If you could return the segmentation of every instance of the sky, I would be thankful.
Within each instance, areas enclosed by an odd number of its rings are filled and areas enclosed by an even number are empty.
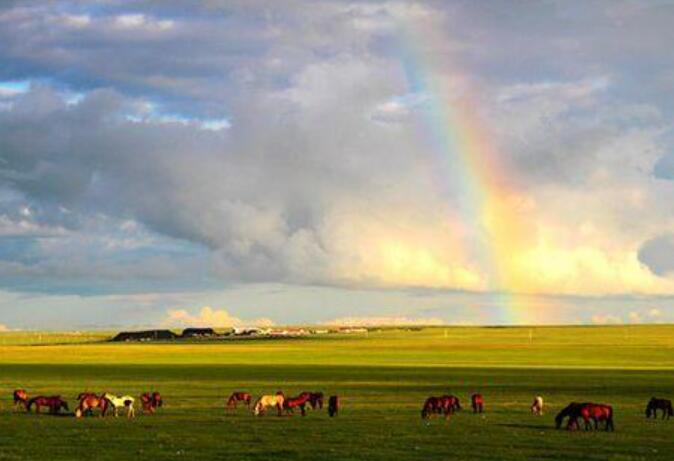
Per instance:
[[[584,324],[674,322],[674,59],[674,1],[320,1],[102,1],[0,2],[0,265],[0,330],[112,328],[138,326],[316,324]]]

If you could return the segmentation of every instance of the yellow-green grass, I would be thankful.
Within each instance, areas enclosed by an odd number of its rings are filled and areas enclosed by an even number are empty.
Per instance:
[[[4,390],[0,415],[0,459],[117,459],[124,456],[139,459],[409,459],[672,459],[674,455],[674,421],[646,421],[643,406],[651,395],[674,397],[674,326],[628,326],[616,327],[506,328],[429,328],[418,331],[391,329],[355,335],[329,335],[287,340],[226,340],[215,342],[120,344],[104,342],[109,334],[80,334],[80,343],[71,343],[72,335],[42,333],[38,342],[31,333],[0,334],[0,381]],[[163,393],[167,405],[155,417],[141,416],[134,421],[11,414],[11,390],[22,386],[32,394],[61,394],[71,400],[83,390],[134,394],[155,389]],[[324,412],[310,412],[307,417],[254,417],[243,409],[226,415],[223,406],[225,395],[240,388],[256,395],[283,390],[290,395],[309,389],[342,396],[344,407],[339,417],[331,420]],[[572,400],[593,400],[613,404],[616,416],[616,433],[570,433],[553,429],[554,412]],[[484,394],[487,403],[485,415],[472,415],[466,409],[447,422],[437,419],[424,423],[418,414],[425,396],[453,392],[468,406],[468,396],[476,390]],[[528,407],[536,394],[544,395],[548,408],[542,418],[530,415]]]

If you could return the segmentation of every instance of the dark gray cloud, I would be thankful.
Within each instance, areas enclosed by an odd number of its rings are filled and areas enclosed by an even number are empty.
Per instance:
[[[654,273],[660,276],[665,276],[674,272],[674,234],[665,234],[649,240],[643,244],[639,251],[639,260],[649,268]]]

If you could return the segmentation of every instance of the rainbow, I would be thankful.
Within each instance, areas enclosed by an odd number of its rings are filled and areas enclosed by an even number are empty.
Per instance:
[[[427,51],[427,45],[440,43],[433,27],[414,28],[409,24],[403,24],[400,44],[400,61],[408,86],[408,93],[423,99],[424,122],[421,131],[433,157],[431,161],[443,193],[450,197],[460,197],[460,201],[452,204],[453,211],[458,211],[462,225],[468,229],[472,238],[464,240],[464,250],[476,258],[480,267],[487,268],[486,290],[493,293],[489,308],[496,308],[497,315],[489,320],[501,324],[530,324],[551,321],[540,317],[551,311],[545,298],[521,294],[531,292],[525,279],[517,269],[514,254],[518,248],[524,248],[527,232],[518,216],[518,208],[522,197],[510,179],[507,166],[502,163],[502,157],[492,143],[489,130],[475,113],[479,103],[473,83],[457,72],[455,63],[443,62]],[[442,72],[450,68],[454,72]]]

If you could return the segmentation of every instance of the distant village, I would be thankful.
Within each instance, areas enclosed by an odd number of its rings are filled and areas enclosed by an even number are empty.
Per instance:
[[[136,331],[125,331],[119,333],[111,340],[115,342],[184,340],[189,339],[223,339],[246,338],[277,338],[304,337],[314,335],[341,334],[368,333],[368,328],[362,327],[309,328],[305,327],[264,328],[252,327],[234,327],[224,331],[217,331],[212,328],[186,328],[179,334],[167,329],[163,329]]]

